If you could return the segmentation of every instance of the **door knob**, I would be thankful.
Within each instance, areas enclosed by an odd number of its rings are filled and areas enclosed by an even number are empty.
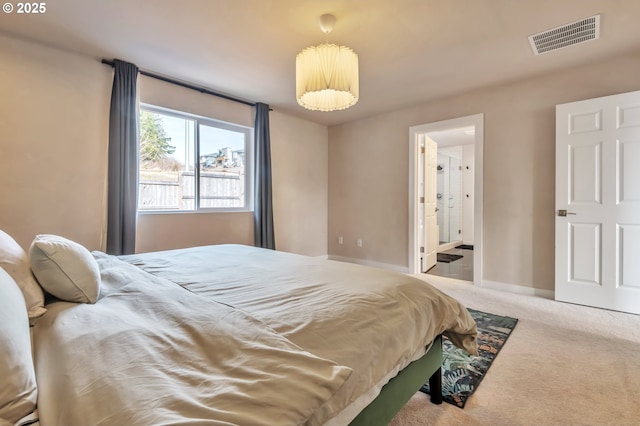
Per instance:
[[[568,215],[576,215],[576,213],[570,212],[569,212],[566,210],[558,210],[558,216],[564,217]]]

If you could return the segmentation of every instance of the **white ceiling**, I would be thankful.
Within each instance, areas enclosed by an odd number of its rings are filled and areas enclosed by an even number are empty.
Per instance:
[[[333,125],[389,111],[504,81],[515,80],[564,68],[604,60],[610,56],[640,50],[640,1],[636,0],[181,0],[112,0],[106,1],[57,0],[46,3],[47,12],[40,15],[1,14],[0,32],[92,56],[97,60],[118,58],[135,63],[142,69],[178,79],[248,100],[268,103],[275,109],[323,124]],[[360,102],[349,110],[327,113],[306,111],[295,102],[295,56],[302,48],[326,41],[318,26],[318,16],[332,12],[338,19],[328,41],[349,46],[358,53],[360,64]],[[527,37],[532,34],[601,13],[601,39],[538,56],[533,55]]]

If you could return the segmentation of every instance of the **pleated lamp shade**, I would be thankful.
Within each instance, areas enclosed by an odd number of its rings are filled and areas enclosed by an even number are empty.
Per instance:
[[[309,110],[328,111],[342,110],[350,107],[357,103],[359,96],[358,55],[348,47],[325,43],[317,46],[308,47],[298,54],[296,60],[296,98],[298,103]]]

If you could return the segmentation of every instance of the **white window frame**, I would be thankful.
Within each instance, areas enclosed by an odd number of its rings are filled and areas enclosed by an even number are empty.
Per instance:
[[[138,210],[138,214],[184,214],[226,212],[252,212],[254,208],[254,176],[254,129],[250,127],[184,112],[150,104],[140,103],[138,109],[146,111],[194,121],[194,160],[194,208],[189,210],[183,209],[152,209]],[[244,207],[200,207],[200,124],[245,134],[245,151],[244,186],[245,190],[244,197]],[[138,184],[140,179],[140,166],[138,165]],[[138,159],[140,154],[138,146]]]

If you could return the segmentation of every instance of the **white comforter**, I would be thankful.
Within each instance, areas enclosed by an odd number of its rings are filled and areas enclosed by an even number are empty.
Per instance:
[[[57,302],[48,305],[49,311],[34,328],[35,360],[39,392],[38,407],[42,426],[209,424],[224,425],[296,425],[305,423],[343,384],[352,370],[305,351],[257,319],[242,311],[186,291],[172,283],[149,274],[114,257],[96,253],[101,272],[102,283],[100,299],[94,305]]]
[[[352,368],[354,372],[341,388],[306,421],[312,426],[327,422],[342,423],[349,420],[376,396],[370,389],[378,389],[400,370],[425,353],[425,349],[438,334],[444,333],[455,344],[472,353],[476,352],[476,328],[474,320],[460,303],[419,279],[401,274],[368,267],[237,245],[220,245],[142,254],[121,257],[148,272],[176,283],[206,300],[220,302],[245,312],[268,325],[295,344],[315,355]],[[346,419],[342,411],[349,411]]]

